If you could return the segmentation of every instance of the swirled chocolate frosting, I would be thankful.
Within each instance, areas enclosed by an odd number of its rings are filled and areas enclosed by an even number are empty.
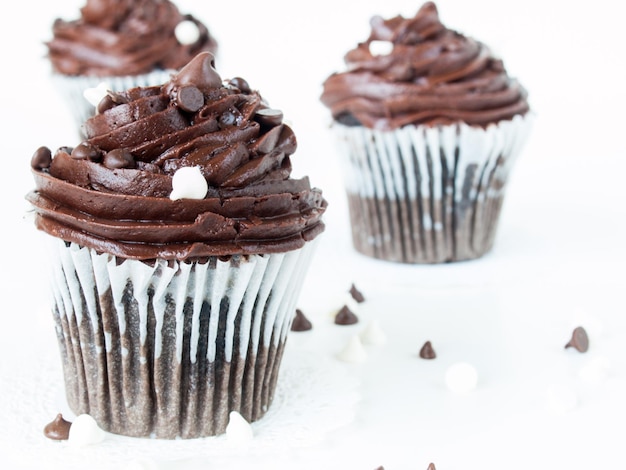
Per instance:
[[[260,95],[241,78],[223,81],[214,69],[212,53],[200,53],[163,86],[131,89],[125,92],[108,94],[98,106],[98,113],[84,124],[85,141],[73,148],[62,147],[53,154],[46,146],[37,150],[30,162],[37,188],[26,196],[34,207],[37,227],[55,237],[125,258],[149,260],[157,258],[187,260],[216,255],[276,253],[297,249],[324,230],[321,218],[327,206],[321,191],[310,187],[308,178],[292,179],[290,158],[298,144],[292,129],[282,122],[282,113],[269,107]],[[206,197],[172,198],[173,178],[180,168],[197,168],[206,192]]]
[[[344,58],[348,70],[330,75],[324,83],[321,100],[331,111],[334,120],[346,125],[360,125],[375,129],[389,130],[408,125],[432,125],[462,122],[472,125],[482,126],[528,112],[527,92],[514,80],[509,77],[501,61],[493,56],[484,44],[447,28],[440,22],[437,9],[433,2],[424,3],[414,18],[397,17],[386,20],[378,16],[371,18],[371,33],[368,39],[346,54]]]
[[[52,28],[53,37],[47,44],[49,57],[54,71],[65,75],[112,76],[136,75],[150,72],[155,69],[176,70],[188,63],[194,56],[203,51],[216,52],[217,42],[210,34],[205,25],[191,15],[183,15],[170,0],[87,0],[79,19],[68,21],[56,19]],[[178,40],[175,32],[178,25],[187,20],[197,28],[197,35],[183,44]]]

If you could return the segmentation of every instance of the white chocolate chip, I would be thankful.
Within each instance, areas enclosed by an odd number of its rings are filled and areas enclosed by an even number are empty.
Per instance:
[[[183,45],[189,45],[197,42],[200,37],[200,31],[197,25],[192,21],[188,20],[184,20],[179,23],[176,27],[174,33],[179,43]]]
[[[245,418],[239,413],[235,411],[231,411],[229,415],[229,422],[226,428],[226,438],[236,444],[245,444],[250,442],[253,438],[253,432],[252,428]]]
[[[97,86],[92,88],[88,88],[83,91],[83,95],[86,100],[95,107],[99,104],[101,100],[105,97],[110,89],[110,85],[105,82],[100,82]]]
[[[354,335],[336,357],[343,362],[354,363],[361,363],[365,361],[367,357],[367,353],[364,348],[358,335]]]
[[[476,388],[478,380],[478,375],[476,369],[471,364],[464,362],[460,362],[452,365],[447,369],[445,376],[445,381],[448,389],[457,394],[464,394],[469,392]]]
[[[597,356],[590,359],[581,366],[578,373],[579,377],[585,382],[591,384],[599,384],[605,381],[610,374],[611,366],[609,359],[603,356]]]
[[[173,176],[172,181],[172,191],[170,195],[170,200],[187,199],[203,199],[206,195],[208,191],[208,184],[201,172],[199,167],[182,167],[177,170]]]
[[[392,42],[378,40],[374,40],[369,43],[369,49],[370,53],[374,56],[378,56],[387,55],[392,52],[394,46]]]
[[[68,443],[78,446],[85,446],[100,443],[105,439],[105,434],[103,430],[99,428],[95,420],[89,414],[81,414],[75,418],[70,427],[68,439]]]
[[[387,336],[381,328],[379,324],[376,320],[371,320],[361,332],[360,337],[363,344],[373,345],[377,346],[384,345],[387,340]]]

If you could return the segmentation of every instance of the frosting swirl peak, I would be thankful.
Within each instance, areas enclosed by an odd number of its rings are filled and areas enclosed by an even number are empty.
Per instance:
[[[98,106],[98,114],[85,122],[83,129],[86,139],[74,148],[62,147],[54,155],[44,147],[35,152],[31,164],[37,188],[26,197],[34,205],[38,228],[56,237],[129,259],[193,259],[216,255],[273,253],[297,249],[325,229],[321,218],[327,205],[319,189],[311,189],[308,178],[292,179],[290,157],[298,146],[292,129],[282,122],[282,113],[273,109],[241,77],[223,82],[213,66],[213,55],[206,52],[199,54],[167,83],[159,87],[141,87],[107,95]],[[203,197],[172,198],[172,180],[180,169],[195,167],[206,181]]]
[[[445,27],[440,21],[435,3],[426,2],[412,19],[399,16],[386,20],[377,15],[370,20],[371,32],[369,38],[345,55],[346,71],[334,73],[324,81],[321,101],[330,109],[334,120],[347,125],[362,125],[370,128],[389,130],[412,124],[448,124],[461,121],[473,125],[483,126],[521,114],[525,114],[529,109],[525,90],[514,80],[508,76],[501,60],[495,58],[484,44]]]

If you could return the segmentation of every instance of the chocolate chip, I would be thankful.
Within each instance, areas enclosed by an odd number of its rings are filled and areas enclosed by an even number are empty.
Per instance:
[[[42,146],[36,150],[31,159],[31,167],[36,170],[41,170],[49,168],[52,161],[52,155],[50,150],[48,147]]]
[[[434,350],[430,341],[426,341],[420,350],[419,354],[420,358],[427,359],[432,359],[436,358],[436,354]]]
[[[99,161],[102,156],[100,150],[86,142],[83,142],[74,148],[71,152],[71,156],[73,159],[80,160],[88,159],[92,161]]]
[[[229,85],[239,89],[241,92],[247,94],[251,92],[251,88],[246,80],[240,77],[236,77],[234,78],[229,80]]]
[[[436,470],[436,468],[434,464],[435,463],[430,463],[428,467],[427,466],[427,470]]]
[[[291,327],[291,331],[301,332],[302,331],[307,331],[312,329],[312,324],[306,317],[300,309],[296,309],[295,316],[292,323]]]
[[[267,108],[257,110],[255,117],[255,120],[261,124],[261,125],[274,127],[281,124],[283,120],[283,115],[282,111],[275,109]]]
[[[135,160],[132,154],[126,149],[121,148],[119,149],[115,149],[109,152],[104,156],[103,163],[104,166],[111,169],[135,168]]]
[[[358,317],[349,309],[347,305],[344,305],[339,311],[336,315],[334,320],[335,324],[340,325],[350,325],[354,324],[358,322]]]
[[[589,341],[587,333],[585,329],[581,326],[574,328],[570,341],[565,345],[565,348],[573,347],[580,352],[587,352],[589,345]]]
[[[69,431],[72,424],[64,419],[60,412],[53,421],[47,424],[44,428],[44,433],[45,437],[55,440],[67,440],[69,436]]]
[[[204,104],[204,96],[202,92],[196,87],[192,85],[184,86],[178,89],[176,95],[176,100],[178,107],[186,111],[191,112],[195,112],[199,110]]]
[[[366,300],[365,299],[362,293],[356,288],[354,284],[353,283],[349,291],[349,292],[353,299],[358,303],[362,303]]]
[[[98,114],[99,114],[103,113],[109,109],[113,108],[117,105],[110,94],[108,94],[103,98],[101,99],[96,108]]]

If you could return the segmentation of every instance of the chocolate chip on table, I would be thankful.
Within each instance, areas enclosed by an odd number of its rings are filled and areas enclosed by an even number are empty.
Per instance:
[[[72,150],[70,156],[74,159],[79,160],[83,160],[87,159],[93,161],[99,161],[102,156],[101,151],[95,147],[85,142],[82,142]]]
[[[436,468],[434,464],[435,463],[430,463],[427,468],[427,470],[436,470]]]
[[[587,333],[585,329],[581,325],[573,330],[571,339],[565,346],[565,348],[573,347],[580,352],[587,352],[589,345],[589,341]]]
[[[355,284],[352,284],[350,289],[349,292],[353,299],[358,303],[362,303],[366,300],[365,299],[362,293],[356,288]]]
[[[48,438],[54,440],[67,440],[69,436],[69,431],[72,424],[64,419],[60,412],[53,421],[47,424],[44,428],[44,435]]]
[[[42,146],[36,150],[31,159],[31,167],[36,170],[41,170],[49,168],[52,161],[52,155],[50,150],[48,147]]]
[[[358,322],[358,317],[349,309],[347,305],[344,305],[339,311],[336,315],[334,320],[335,324],[340,325],[350,325],[354,324]]]
[[[300,309],[296,309],[295,316],[292,323],[291,327],[291,331],[301,332],[303,331],[307,331],[312,329],[312,323],[308,320],[304,314]]]
[[[420,358],[425,359],[432,359],[436,358],[436,354],[434,350],[430,341],[426,341],[420,350],[419,354]]]
[[[105,155],[103,161],[104,166],[110,169],[121,169],[125,168],[129,169],[135,167],[135,160],[132,154],[126,149],[121,148],[112,150]]]
[[[204,104],[204,96],[202,92],[195,86],[190,85],[188,86],[184,86],[178,89],[176,96],[176,100],[178,107],[186,111],[191,112],[195,112],[199,110]]]

